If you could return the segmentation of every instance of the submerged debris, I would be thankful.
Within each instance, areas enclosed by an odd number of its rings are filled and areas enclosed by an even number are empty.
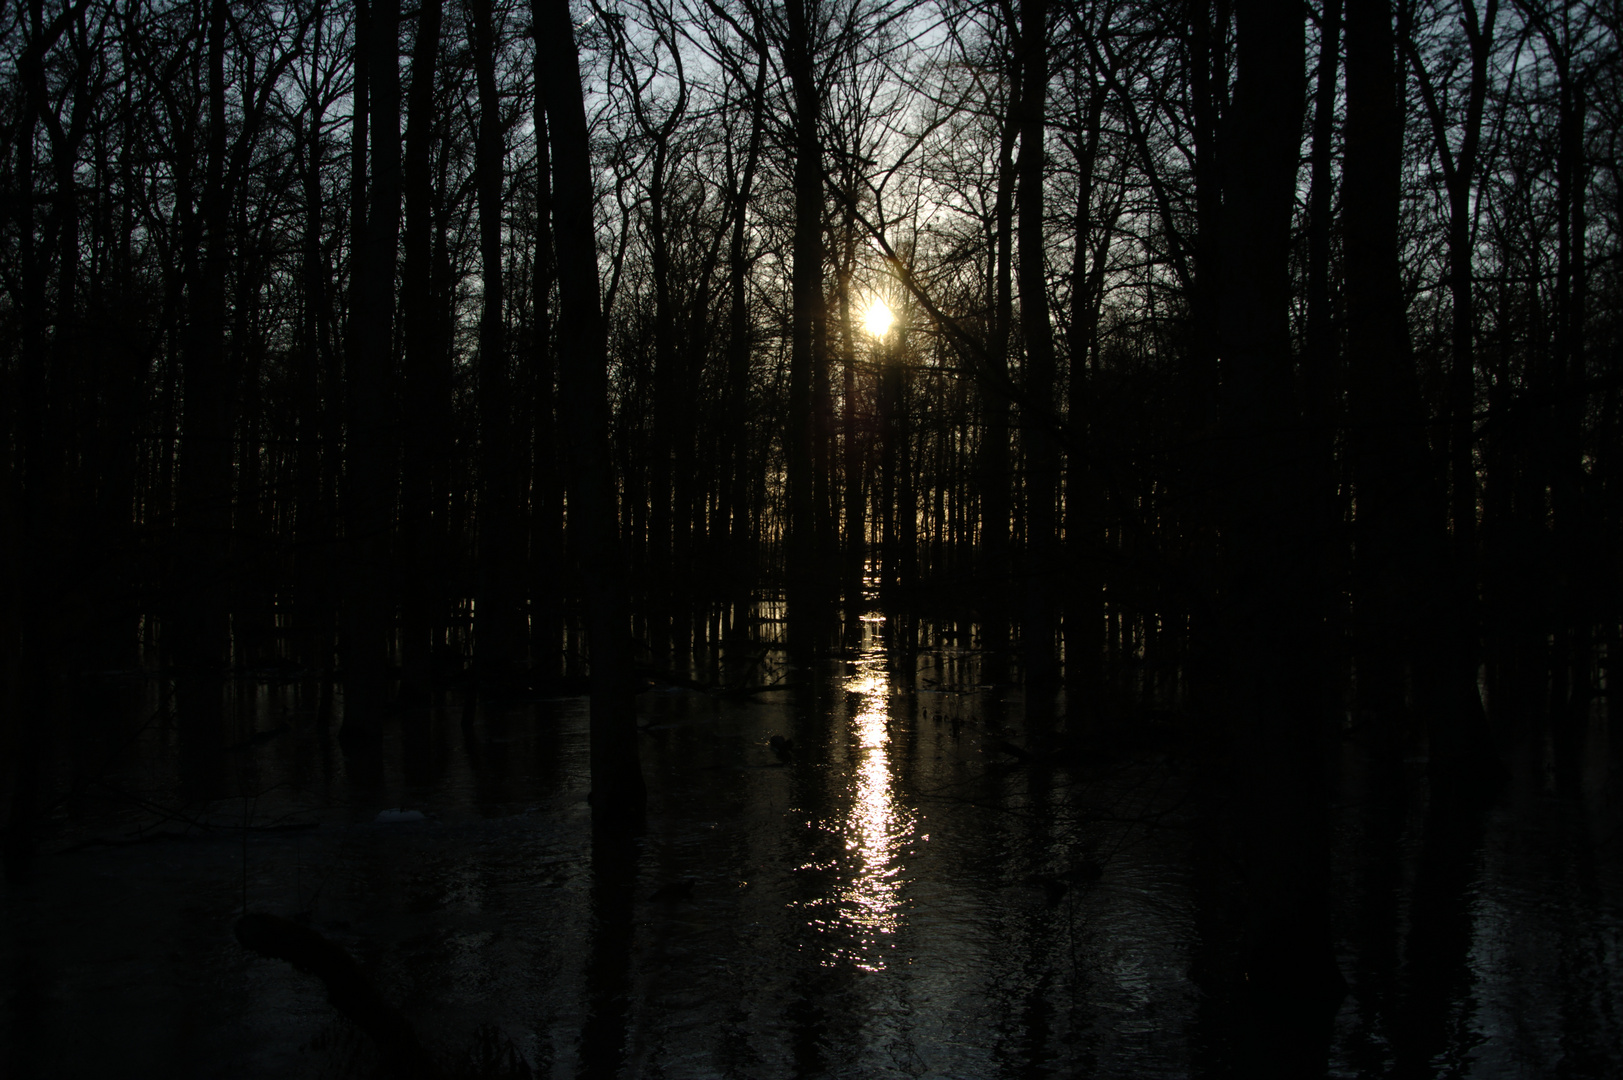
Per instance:
[[[770,747],[780,760],[787,763],[795,759],[795,747],[792,739],[778,734],[772,734],[768,741]]]
[[[374,820],[374,823],[383,824],[409,823],[422,822],[428,820],[427,815],[421,811],[413,809],[395,808],[380,811]]]

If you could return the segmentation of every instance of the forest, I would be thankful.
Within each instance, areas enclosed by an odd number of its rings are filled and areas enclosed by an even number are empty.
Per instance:
[[[354,776],[393,777],[393,746],[454,704],[464,717],[567,699],[582,709],[597,924],[632,918],[600,893],[630,873],[605,847],[644,844],[681,754],[649,750],[659,693],[786,709],[770,749],[801,777],[835,706],[827,672],[856,661],[881,620],[892,669],[943,648],[974,667],[961,684],[1018,706],[980,747],[1036,789],[1152,746],[1220,813],[1234,986],[1334,1011],[1352,983],[1338,898],[1350,751],[1364,795],[1423,814],[1421,868],[1437,844],[1470,849],[1523,788],[1616,817],[1607,740],[1611,654],[1623,647],[1623,5],[1604,0],[319,0],[8,0],[0,6],[0,815],[8,867],[40,859],[94,798],[171,823],[238,820],[247,908],[250,810],[240,747],[283,731],[335,747]],[[137,759],[175,778],[161,796],[107,778]],[[265,688],[291,695],[286,729],[267,720]],[[625,1065],[581,1049],[592,1076]]]

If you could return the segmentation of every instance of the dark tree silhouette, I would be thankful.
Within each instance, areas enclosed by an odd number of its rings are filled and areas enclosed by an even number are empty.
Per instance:
[[[560,365],[559,410],[563,418],[572,515],[578,524],[589,615],[592,654],[591,759],[594,822],[616,825],[639,820],[646,800],[639,766],[631,681],[629,597],[617,522],[615,490],[609,455],[606,339],[598,297],[589,148],[574,35],[566,0],[553,0],[540,42],[545,42],[549,58],[546,95],[551,154],[555,243],[560,270],[561,316],[558,334]]]

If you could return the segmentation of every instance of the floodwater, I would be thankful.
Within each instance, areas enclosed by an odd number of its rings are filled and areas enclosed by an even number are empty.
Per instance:
[[[300,918],[349,950],[435,1053],[454,1065],[506,1041],[538,1077],[1247,1077],[1245,1013],[1231,998],[1235,911],[1231,861],[1190,742],[1164,717],[1136,721],[1142,736],[1058,754],[1047,722],[1031,723],[1016,689],[979,685],[978,655],[942,628],[869,616],[850,628],[846,649],[796,670],[771,651],[757,673],[785,688],[738,698],[660,687],[639,696],[649,827],[633,846],[593,847],[586,804],[585,699],[470,702],[452,693],[398,718],[379,762],[348,759],[321,718],[322,688],[291,676],[241,687],[235,740],[209,792],[175,775],[176,739],[150,683],[143,717],[75,743],[77,794],[62,805],[45,853],[5,877],[0,945],[0,1072],[8,1076],[333,1077],[366,1075],[374,1058],[365,1038],[337,1016],[317,979],[243,950],[230,930],[244,907]],[[1373,798],[1349,741],[1346,789],[1336,811],[1336,935],[1349,992],[1311,1049],[1328,1076],[1609,1077],[1623,1069],[1623,925],[1615,761],[1597,716],[1579,791],[1562,794],[1542,767],[1524,768],[1493,810],[1461,821],[1427,813],[1417,762],[1397,798]]]

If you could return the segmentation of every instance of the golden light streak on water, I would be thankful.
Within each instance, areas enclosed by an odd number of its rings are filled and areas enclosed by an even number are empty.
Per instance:
[[[837,895],[838,917],[855,940],[847,959],[862,970],[881,971],[886,965],[885,955],[894,945],[892,938],[901,925],[902,853],[913,829],[913,813],[898,803],[894,795],[888,714],[891,685],[883,644],[877,634],[879,620],[864,620],[862,645],[845,688],[854,701],[848,729],[854,768],[850,780],[851,803],[837,830],[844,840],[848,873]]]

